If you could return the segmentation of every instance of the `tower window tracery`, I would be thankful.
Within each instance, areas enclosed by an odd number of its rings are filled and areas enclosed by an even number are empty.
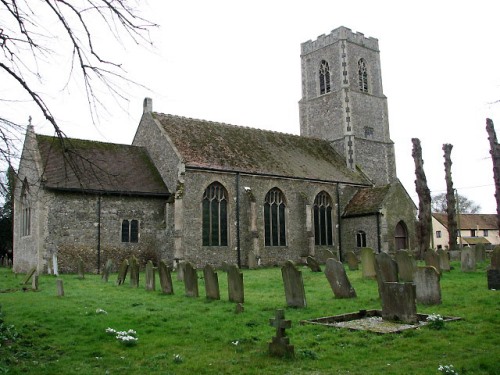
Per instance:
[[[320,94],[322,95],[331,91],[329,63],[322,59],[319,72],[320,88]]]
[[[364,59],[360,59],[358,62],[358,76],[359,88],[361,92],[369,93],[368,92],[368,75],[366,63]]]

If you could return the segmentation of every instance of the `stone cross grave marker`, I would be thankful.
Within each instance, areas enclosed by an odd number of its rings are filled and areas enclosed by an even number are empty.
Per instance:
[[[416,270],[417,264],[416,266],[416,261],[412,255],[406,250],[398,250],[396,253],[396,260],[398,271],[398,276],[400,281],[405,282],[414,282],[414,277]]]
[[[188,297],[199,297],[198,284],[198,278],[196,270],[190,262],[185,262],[184,270],[184,274],[185,294]]]
[[[382,320],[397,321],[412,324],[418,321],[416,310],[416,292],[414,284],[410,283],[386,282],[381,286],[382,312]]]
[[[423,267],[418,267],[415,276],[416,296],[417,302],[427,305],[432,305],[441,304],[441,299],[440,276],[436,269],[431,266],[427,266]]]
[[[313,272],[320,272],[322,271],[320,265],[317,261],[316,259],[311,256],[308,256],[307,259],[307,265],[311,270]]]
[[[302,275],[301,271],[297,270],[297,269],[292,261],[288,260],[281,269],[285,292],[286,302],[289,307],[296,307],[301,308],[307,306],[303,281]]]
[[[373,249],[369,248],[362,248],[361,251],[361,258],[362,274],[363,278],[376,278],[375,263],[375,255]]]
[[[448,251],[446,251],[442,249],[438,249],[436,252],[438,256],[439,262],[439,266],[442,272],[449,272],[451,268],[450,265],[449,255]]]
[[[138,260],[135,256],[131,256],[130,260],[129,261],[130,284],[131,287],[138,288],[139,284],[139,265]]]
[[[342,263],[333,259],[327,259],[324,272],[326,277],[328,280],[334,294],[337,298],[356,298],[356,293],[349,280],[345,271],[345,269]]]
[[[60,297],[64,296],[64,291],[63,280],[61,279],[57,279],[56,282],[58,296]]]
[[[206,298],[213,300],[220,300],[220,291],[218,279],[218,276],[213,267],[208,263],[203,270],[205,285]]]
[[[269,322],[272,327],[276,328],[276,336],[272,337],[272,340],[269,344],[269,353],[271,356],[282,357],[294,357],[294,346],[289,344],[289,339],[286,335],[285,329],[291,328],[291,320],[285,320],[285,315],[283,309],[278,309],[274,319],[269,319]]]
[[[116,284],[119,285],[123,285],[126,279],[127,274],[129,266],[129,261],[126,259],[124,259],[120,265],[118,272],[118,275]]]
[[[227,273],[228,291],[229,301],[239,303],[244,303],[244,290],[243,275],[240,271],[236,265],[232,264],[227,266]]]
[[[148,291],[155,291],[155,270],[153,266],[152,260],[148,260],[145,271],[145,289]]]
[[[78,279],[83,279],[85,278],[84,265],[83,259],[79,258],[78,257],[77,263],[77,267]]]
[[[110,273],[113,266],[113,264],[112,259],[108,259],[103,270],[102,277],[102,281],[107,282],[108,282],[109,276]]]
[[[466,247],[461,250],[461,271],[464,272],[470,272],[475,271],[476,267],[475,250],[469,247]]]
[[[160,283],[161,289],[163,294],[174,294],[174,292],[171,273],[169,268],[165,262],[165,261],[161,260],[159,264],[159,273]]]
[[[348,263],[349,270],[358,270],[359,268],[359,261],[356,255],[353,251],[348,251],[346,254],[347,263]]]
[[[439,256],[436,251],[432,250],[433,249],[429,249],[425,252],[424,257],[425,265],[434,267],[440,274],[441,272]]]

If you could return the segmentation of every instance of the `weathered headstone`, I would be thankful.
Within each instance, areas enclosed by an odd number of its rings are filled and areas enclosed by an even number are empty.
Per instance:
[[[107,282],[108,282],[109,276],[110,273],[113,266],[113,264],[112,259],[108,259],[103,270],[102,275],[102,281]]]
[[[129,261],[130,284],[131,287],[137,288],[139,285],[139,265],[138,260],[135,256],[131,256],[130,260]]]
[[[129,266],[129,261],[126,259],[124,259],[120,265],[118,272],[117,282],[117,285],[121,285],[125,282]]]
[[[470,272],[475,271],[476,267],[475,252],[475,250],[469,247],[466,247],[462,249],[461,256],[461,268],[462,272]]]
[[[358,270],[359,268],[359,261],[356,255],[353,251],[347,251],[346,254],[346,259],[348,264],[349,270]]]
[[[498,269],[491,269],[491,268],[487,270],[487,275],[488,289],[493,290],[500,290],[500,270]]]
[[[416,272],[415,277],[416,294],[417,302],[427,305],[432,305],[441,304],[441,299],[440,276],[436,269],[430,266],[424,267],[418,267]]]
[[[186,263],[185,261],[182,261],[178,263],[177,272],[177,281],[184,281],[184,275]]]
[[[190,262],[186,262],[184,265],[184,277],[185,291],[185,295],[189,297],[199,297],[198,284],[198,278],[196,270]]]
[[[500,269],[500,246],[495,246],[492,252],[491,256],[491,260],[490,269]]]
[[[338,257],[337,253],[332,251],[332,250],[327,249],[325,250],[326,256],[327,259],[331,258],[337,260],[339,260]]]
[[[426,267],[427,266],[431,266],[435,268],[440,274],[441,272],[439,257],[436,251],[432,250],[433,249],[428,249],[425,253],[424,258]]]
[[[375,255],[375,267],[377,275],[377,279],[380,279],[381,282],[398,282],[398,269],[397,264],[388,253],[384,252]]]
[[[239,303],[244,303],[244,290],[243,275],[240,271],[236,265],[232,264],[227,266],[227,277],[228,289],[229,301]]]
[[[149,260],[146,265],[145,274],[145,289],[148,291],[154,291],[155,289],[155,270],[153,266],[153,264],[151,260]]]
[[[203,269],[205,285],[206,297],[207,299],[218,300],[220,299],[220,291],[219,287],[218,276],[214,269],[211,265],[207,264]]]
[[[79,258],[78,257],[77,266],[78,279],[84,279],[85,277],[84,268],[84,264],[83,259]]]
[[[52,261],[53,265],[53,274],[57,276],[59,275],[58,268],[58,258],[56,252],[55,254],[54,252]]]
[[[319,263],[318,263],[316,259],[311,256],[308,256],[307,259],[307,265],[311,270],[313,272],[321,272],[321,268]]]
[[[159,274],[160,282],[162,293],[167,294],[174,294],[172,279],[170,270],[166,263],[162,260],[159,264]]]
[[[285,329],[291,328],[291,320],[285,320],[284,310],[280,309],[276,310],[276,314],[274,319],[270,319],[269,322],[271,326],[276,328],[276,336],[272,337],[272,341],[269,345],[269,353],[271,356],[282,357],[294,357],[294,346],[289,344],[289,339],[286,335]]]
[[[382,316],[383,320],[393,321],[397,321],[405,323],[416,323],[418,319],[416,311],[416,295],[415,284],[410,283],[385,282],[380,289],[382,302]]]
[[[324,272],[329,282],[331,287],[334,294],[337,298],[356,298],[356,293],[349,280],[345,271],[344,267],[342,263],[333,259],[327,259]]]
[[[28,284],[31,278],[36,271],[37,269],[37,267],[35,266],[30,269],[21,283],[21,285],[25,285]]]
[[[439,261],[439,265],[442,272],[449,272],[451,268],[450,265],[450,259],[449,254],[446,250],[440,249],[439,248],[436,252],[438,256]]]
[[[414,282],[414,277],[416,270],[417,264],[416,266],[416,261],[412,255],[406,250],[398,250],[395,257],[397,262],[398,274],[399,281],[404,282]]]
[[[63,280],[61,279],[57,279],[56,282],[58,296],[60,297],[64,296],[64,291]]]
[[[288,260],[281,269],[285,292],[286,302],[289,307],[297,307],[299,308],[307,306],[305,292],[302,275],[301,271],[297,270],[297,269],[292,261]]]
[[[361,251],[361,258],[362,274],[363,278],[376,278],[375,263],[375,255],[373,249],[369,248],[362,248]]]
[[[39,278],[38,274],[34,274],[32,278],[32,290],[37,291],[39,286]]]
[[[484,262],[486,259],[486,252],[485,247],[483,243],[478,243],[480,244],[475,245],[475,256],[476,262]]]

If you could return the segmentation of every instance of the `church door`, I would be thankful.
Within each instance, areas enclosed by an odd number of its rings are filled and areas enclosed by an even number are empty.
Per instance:
[[[395,249],[396,251],[402,249],[408,249],[408,239],[407,230],[406,226],[403,221],[401,221],[396,225],[395,232]]]

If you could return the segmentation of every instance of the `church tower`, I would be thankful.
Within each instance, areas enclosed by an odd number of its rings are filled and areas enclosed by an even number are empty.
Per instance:
[[[378,39],[368,38],[345,27],[339,27],[327,35],[321,35],[314,41],[307,41],[301,45],[302,97],[299,103],[301,135],[329,140],[337,151],[346,158],[347,166],[353,170],[358,166],[376,185],[384,185],[394,182],[397,178],[393,143],[390,138],[388,116],[387,99],[383,93]]]

